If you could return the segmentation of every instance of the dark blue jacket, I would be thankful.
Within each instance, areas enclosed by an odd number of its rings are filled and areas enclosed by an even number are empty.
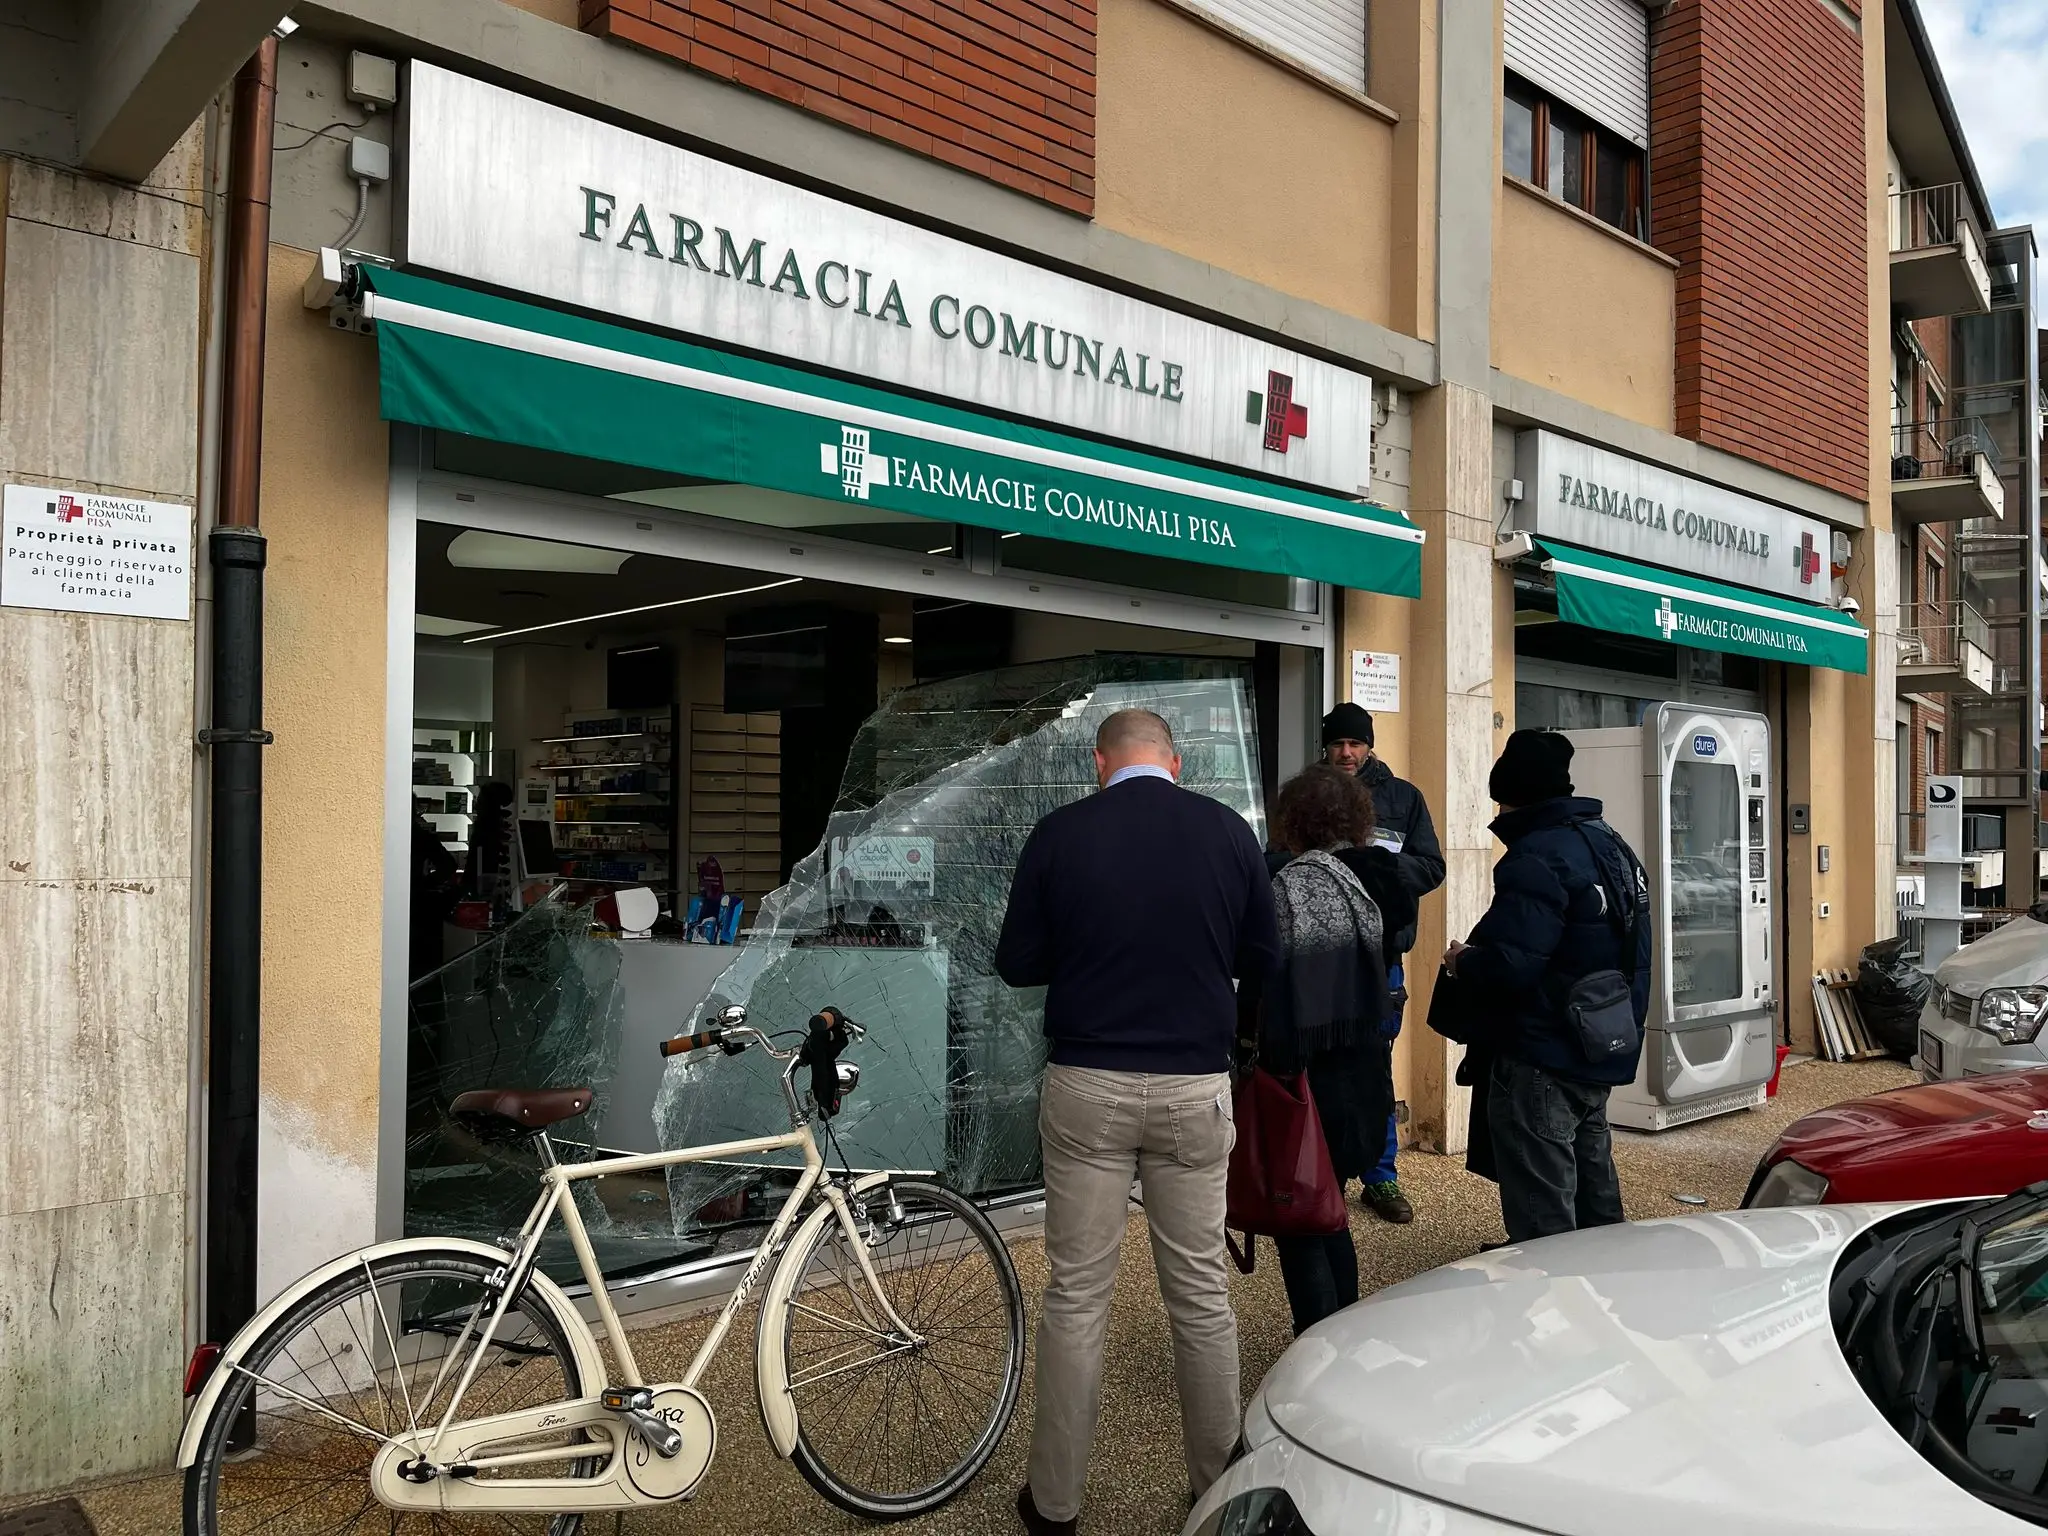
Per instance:
[[[1130,1072],[1173,1074],[1223,1073],[1233,1066],[1237,1018],[1236,978],[1255,988],[1278,959],[1278,940],[1269,877],[1256,839],[1244,818],[1219,802],[1160,778],[1140,776],[1055,810],[1037,824],[1020,855],[995,956],[995,971],[1012,987],[1048,986],[1043,1024],[1054,1064]]]
[[[1593,1067],[1575,1042],[1564,996],[1577,981],[1598,970],[1618,970],[1632,978],[1638,1028],[1647,1017],[1652,961],[1652,933],[1646,879],[1632,850],[1602,819],[1602,802],[1576,797],[1555,799],[1500,815],[1491,828],[1507,849],[1494,871],[1495,897],[1457,961],[1457,977],[1477,994],[1473,1000],[1494,1016],[1491,1046],[1500,1054],[1519,1059],[1566,1079],[1595,1084],[1622,1084],[1634,1079],[1640,1052]],[[1604,866],[1606,888],[1637,904],[1634,953],[1626,956],[1601,881]]]
[[[1415,902],[1439,888],[1446,878],[1446,864],[1426,800],[1415,785],[1394,775],[1384,762],[1376,756],[1366,762],[1358,773],[1373,797],[1377,832],[1397,836],[1403,841],[1396,856],[1404,885]],[[1412,917],[1404,926],[1390,926],[1385,944],[1388,964],[1398,963],[1414,945],[1417,925]]]

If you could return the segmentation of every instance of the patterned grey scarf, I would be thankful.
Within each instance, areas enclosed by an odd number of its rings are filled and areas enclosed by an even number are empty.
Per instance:
[[[1266,1038],[1280,1056],[1303,1062],[1320,1051],[1357,1045],[1377,1034],[1383,1004],[1382,923],[1380,911],[1356,876],[1330,853],[1317,851],[1295,858],[1272,879],[1282,959],[1278,984],[1267,988]]]

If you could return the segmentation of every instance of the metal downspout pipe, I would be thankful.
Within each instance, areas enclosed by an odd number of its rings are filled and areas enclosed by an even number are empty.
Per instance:
[[[262,749],[272,738],[261,728],[264,540],[258,529],[271,184],[278,41],[267,39],[235,77],[230,167],[218,522],[208,537],[214,599],[211,668],[212,719],[199,740],[210,749],[208,1040],[204,1337],[224,1343],[254,1314],[257,1294],[258,1136],[260,1048]]]

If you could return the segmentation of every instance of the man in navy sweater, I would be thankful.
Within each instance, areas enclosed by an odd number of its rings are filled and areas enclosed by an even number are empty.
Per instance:
[[[1180,762],[1167,722],[1147,710],[1124,710],[1102,722],[1094,754],[1100,793],[1050,813],[1035,827],[1020,857],[995,958],[997,972],[1011,987],[1047,987],[1044,1028],[1050,1044],[1040,1110],[1049,1276],[1037,1340],[1036,1421],[1019,1513],[1030,1536],[1070,1536],[1078,1517],[1096,1420],[1106,1326],[1133,1179],[1141,1180],[1154,1260],[1172,1329],[1190,1491],[1198,1497],[1223,1472],[1239,1433],[1239,1367],[1235,1322],[1227,1292],[1224,1228],[1227,1165],[1234,1139],[1230,1077],[1237,1018],[1235,981],[1256,985],[1279,957],[1266,861],[1246,820],[1214,799],[1177,787]]]

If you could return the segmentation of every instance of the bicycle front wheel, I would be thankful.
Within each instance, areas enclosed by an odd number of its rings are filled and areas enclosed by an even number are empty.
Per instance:
[[[562,1318],[531,1283],[508,1309],[489,1347],[479,1350],[479,1337],[500,1294],[489,1283],[495,1264],[463,1250],[418,1249],[366,1260],[315,1292],[273,1324],[232,1368],[237,1373],[216,1404],[184,1491],[186,1536],[253,1536],[277,1532],[324,1536],[373,1531],[429,1536],[577,1536],[582,1515],[396,1513],[372,1495],[369,1466],[389,1438],[439,1422],[471,1361],[478,1367],[459,1411],[468,1420],[582,1396],[596,1387],[584,1382]],[[560,1463],[518,1469],[528,1476],[593,1476],[603,1467],[580,1430],[559,1437]]]
[[[1014,1412],[1024,1364],[1025,1330],[1022,1295],[1007,1249],[987,1217],[964,1196],[928,1180],[895,1178],[854,1198],[860,1243],[887,1297],[887,1308],[870,1286],[838,1221],[825,1222],[807,1246],[784,1257],[800,1275],[782,1316],[786,1385],[797,1410],[798,1434],[793,1460],[806,1479],[838,1508],[873,1520],[902,1519],[934,1509],[959,1493],[991,1457]]]

